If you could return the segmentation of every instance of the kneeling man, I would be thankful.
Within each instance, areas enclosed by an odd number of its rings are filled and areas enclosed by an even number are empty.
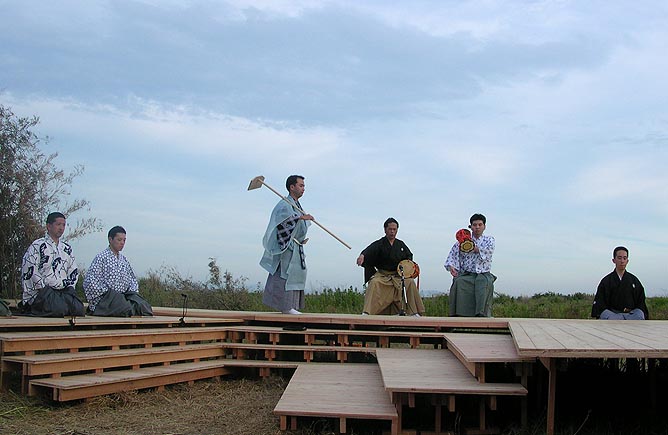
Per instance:
[[[85,276],[83,285],[85,294],[89,304],[88,311],[95,316],[121,317],[138,316],[153,316],[152,308],[148,302],[138,295],[138,282],[131,266],[126,257],[121,253],[126,241],[126,232],[123,227],[115,226],[108,233],[109,246],[95,257]]]
[[[400,314],[404,303],[400,276],[397,271],[398,264],[404,259],[413,260],[413,255],[404,242],[396,238],[399,224],[394,218],[388,218],[384,224],[385,236],[366,247],[357,259],[357,265],[364,267],[365,271],[365,283],[369,282],[366,290],[363,314]],[[404,278],[407,301],[406,314],[419,317],[424,314],[424,306],[413,278]]]
[[[603,278],[599,284],[592,307],[591,316],[605,320],[640,320],[649,319],[648,309],[646,304],[644,288],[637,277],[626,270],[628,262],[628,249],[622,246],[614,248],[612,261],[615,265],[615,269]]]
[[[47,317],[84,316],[84,305],[76,294],[75,287],[79,274],[76,262],[70,245],[60,240],[66,227],[66,218],[61,212],[52,212],[47,217],[46,223],[47,231],[45,236],[34,241],[27,250],[22,260],[22,279],[23,293],[20,307],[22,314],[36,316]]]

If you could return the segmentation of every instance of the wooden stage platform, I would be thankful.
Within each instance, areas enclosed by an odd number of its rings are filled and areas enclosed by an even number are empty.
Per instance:
[[[357,364],[353,363],[341,365],[323,364],[314,363],[299,366],[273,412],[280,416],[281,430],[287,430],[287,418],[291,417],[290,429],[297,430],[297,417],[326,417],[338,419],[340,432],[347,433],[347,419],[381,420],[387,421],[392,434],[397,434],[399,430],[399,418],[396,408],[385,391],[378,364]]]
[[[282,429],[295,428],[300,420],[315,417],[337,419],[342,433],[358,420],[380,420],[392,434],[415,433],[406,416],[418,406],[432,408],[433,422],[427,432],[436,434],[452,432],[452,415],[465,410],[459,404],[477,401],[474,425],[465,428],[468,433],[497,433],[488,413],[503,412],[507,403],[520,403],[517,420],[526,423],[530,378],[540,364],[548,370],[547,391],[547,434],[554,434],[558,360],[563,359],[641,358],[668,359],[668,321],[621,321],[373,316],[330,314],[304,314],[296,316],[262,312],[190,310],[183,319],[181,309],[156,307],[156,317],[49,319],[26,317],[0,318],[0,384],[33,395],[43,395],[55,401],[77,400],[120,391],[150,388],[243,372],[266,376],[273,371],[292,378],[275,410]],[[488,376],[490,368],[503,367],[504,379]]]
[[[0,334],[4,331],[17,331],[24,330],[28,331],[43,330],[72,330],[110,328],[131,328],[164,327],[209,326],[225,324],[237,324],[242,323],[244,319],[213,317],[215,318],[197,317],[188,317],[182,320],[180,317],[168,316],[136,317],[121,318],[117,317],[96,317],[92,316],[69,318],[44,318],[28,316],[14,316],[5,318],[0,317]]]

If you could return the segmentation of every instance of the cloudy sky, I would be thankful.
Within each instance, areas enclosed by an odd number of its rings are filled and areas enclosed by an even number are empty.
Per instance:
[[[363,248],[383,235],[382,222],[391,215],[400,222],[399,237],[409,245],[421,270],[421,289],[446,292],[452,279],[442,266],[458,229],[466,226],[471,213],[480,212],[488,217],[487,232],[497,239],[493,265],[497,292],[524,296],[539,292],[593,292],[600,278],[613,269],[611,249],[620,244],[630,247],[630,270],[640,278],[650,295],[668,295],[665,267],[668,260],[668,3],[662,0],[637,2],[583,1],[269,1],[237,0],[0,1],[0,102],[22,116],[40,116],[38,134],[51,137],[43,151],[59,153],[57,164],[66,170],[82,163],[86,172],[73,183],[72,197],[87,198],[105,230],[73,242],[79,266],[86,268],[95,254],[106,246],[106,229],[119,223],[129,231],[125,251],[139,275],[168,266],[196,279],[206,280],[209,256],[234,275],[246,277],[252,289],[267,276],[257,263],[262,255],[261,240],[271,210],[279,198],[268,189],[246,191],[251,178],[263,174],[268,184],[283,191],[286,176],[294,173],[306,176],[306,193],[301,203],[317,220],[353,247],[349,250],[314,225],[307,248],[309,288],[361,286],[363,274],[354,261]]]

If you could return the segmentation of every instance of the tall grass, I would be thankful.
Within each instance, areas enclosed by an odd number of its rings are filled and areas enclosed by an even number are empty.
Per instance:
[[[321,291],[305,295],[305,299],[306,311],[310,312],[327,313],[348,313],[359,314],[363,311],[364,299],[363,294],[350,287],[346,289],[332,289],[326,288]]]
[[[234,278],[232,274],[226,271],[222,279],[217,281],[199,282],[189,277],[183,277],[173,268],[164,268],[159,271],[151,271],[148,276],[139,280],[140,292],[153,306],[182,307],[186,301],[189,308],[195,308],[225,310],[266,311],[270,309],[262,304],[262,293],[255,291],[250,291],[246,284],[246,277]]]
[[[273,311],[262,303],[262,293],[258,284],[254,290],[248,289],[246,277],[235,278],[228,270],[221,274],[213,259],[209,264],[211,275],[207,282],[198,282],[189,277],[183,277],[173,268],[164,268],[156,272],[150,272],[148,276],[140,280],[140,292],[153,306],[182,307],[186,295],[189,308],[255,311]],[[515,318],[549,318],[582,319],[590,318],[593,294],[577,293],[569,295],[548,292],[527,296],[511,296],[495,292],[492,311],[494,317]],[[362,312],[364,303],[364,294],[353,287],[347,288],[327,288],[305,295],[305,312],[323,313],[358,314]],[[449,299],[447,293],[423,297],[426,315],[444,317],[448,315]],[[668,297],[650,297],[647,301],[651,319],[658,320],[668,319]]]

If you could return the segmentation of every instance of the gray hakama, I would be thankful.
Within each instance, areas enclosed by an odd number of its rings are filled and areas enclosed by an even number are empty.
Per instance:
[[[263,295],[263,303],[266,305],[283,312],[293,309],[300,310],[304,308],[304,290],[285,290],[286,280],[280,277],[280,267],[279,272],[269,275],[265,287]]]
[[[450,289],[449,302],[449,316],[462,316],[491,317],[491,309],[493,296],[495,276],[490,272],[479,273],[463,272],[454,279]]]
[[[74,287],[70,286],[63,289],[55,289],[48,287],[40,289],[34,300],[29,304],[22,304],[22,314],[41,317],[84,316],[84,307],[82,302],[77,296]]]
[[[95,316],[116,317],[145,316],[153,316],[151,305],[135,292],[121,293],[109,289],[99,301],[94,310],[91,314]]]

